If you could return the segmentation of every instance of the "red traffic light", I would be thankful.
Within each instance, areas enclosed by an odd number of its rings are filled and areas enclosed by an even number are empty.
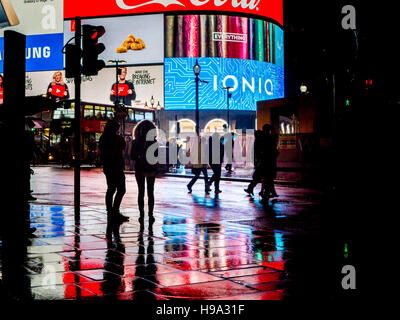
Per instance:
[[[103,26],[83,25],[83,29],[82,50],[83,48],[82,56],[83,60],[82,73],[85,75],[97,75],[99,70],[105,67],[105,62],[102,60],[98,60],[99,54],[103,52],[105,48],[104,44],[98,43],[98,39],[105,33],[105,29]]]
[[[89,38],[93,40],[95,40],[99,38],[104,35],[105,31],[105,28],[102,26],[84,25],[83,26],[83,37],[85,38]]]

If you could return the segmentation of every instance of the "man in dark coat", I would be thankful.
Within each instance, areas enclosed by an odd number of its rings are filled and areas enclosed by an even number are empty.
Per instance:
[[[223,192],[219,189],[219,185],[221,176],[221,168],[224,156],[224,145],[222,140],[219,134],[216,131],[209,139],[209,164],[213,172],[213,174],[209,182],[209,188],[214,181],[215,187],[215,193],[217,194]]]

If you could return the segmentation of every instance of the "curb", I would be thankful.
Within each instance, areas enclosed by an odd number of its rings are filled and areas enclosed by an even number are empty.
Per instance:
[[[227,177],[221,176],[221,181],[243,182],[249,182],[253,179],[249,178],[231,177]],[[190,179],[195,175],[191,174],[179,174],[169,173],[165,173],[159,176],[162,177],[171,177],[186,178],[190,178]],[[280,185],[300,186],[304,185],[300,182],[293,181],[275,180],[275,184]],[[127,174],[134,174],[134,171],[124,171],[126,175]]]

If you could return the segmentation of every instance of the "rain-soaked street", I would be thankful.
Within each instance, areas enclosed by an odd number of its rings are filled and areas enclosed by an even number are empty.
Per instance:
[[[217,196],[212,192],[207,197],[204,193],[204,183],[201,179],[194,185],[192,194],[188,194],[186,187],[188,179],[177,177],[166,177],[157,179],[155,189],[155,223],[150,227],[146,216],[143,230],[138,222],[137,195],[136,181],[133,174],[127,174],[127,191],[120,210],[131,219],[120,226],[121,243],[107,243],[106,238],[107,221],[104,199],[106,189],[105,178],[100,169],[83,169],[81,173],[81,207],[80,222],[74,218],[73,170],[56,167],[34,167],[31,186],[38,200],[31,203],[31,227],[37,228],[29,244],[25,266],[29,292],[35,300],[103,299],[134,300],[141,298],[149,300],[182,299],[260,300],[279,300],[301,295],[314,290],[312,275],[319,275],[317,261],[323,258],[317,244],[321,229],[319,215],[323,194],[317,190],[277,185],[279,197],[264,208],[259,201],[257,188],[253,200],[243,190],[248,183],[233,181],[221,181],[222,193]]]

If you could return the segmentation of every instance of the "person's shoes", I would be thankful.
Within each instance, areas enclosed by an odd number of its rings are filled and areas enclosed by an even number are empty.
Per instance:
[[[222,193],[222,191],[218,189],[216,189],[215,191],[215,195],[216,194]]]
[[[124,222],[129,221],[129,217],[125,216],[121,214],[119,214],[118,217],[119,221],[123,221]]]
[[[251,195],[254,195],[253,192],[254,191],[248,188],[247,188],[243,190],[245,191],[245,192]]]
[[[36,201],[37,199],[38,198],[31,196],[33,195],[29,195],[28,197],[28,201]]]
[[[117,220],[121,222],[125,222],[129,220],[129,217],[122,215],[119,210],[115,210],[114,213]]]
[[[190,185],[187,185],[188,193],[192,193],[192,188],[190,187],[188,186]]]

